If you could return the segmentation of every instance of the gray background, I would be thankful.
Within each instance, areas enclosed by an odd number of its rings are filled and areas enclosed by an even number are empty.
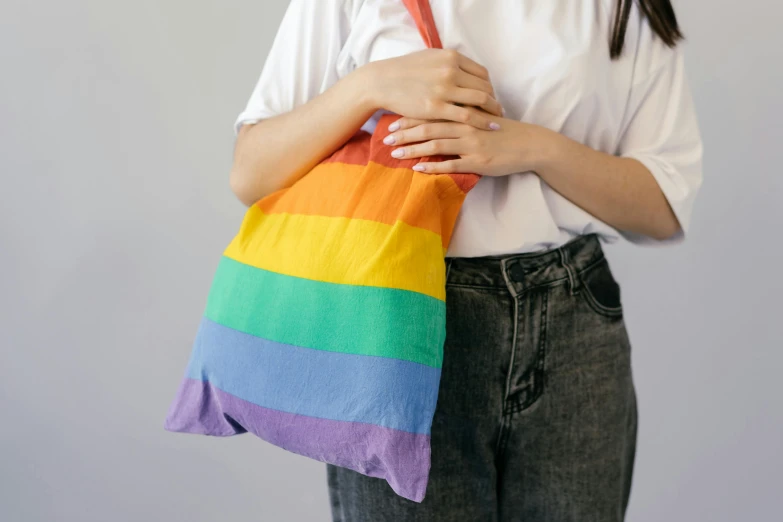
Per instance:
[[[86,0],[4,0],[0,20],[0,264],[0,519],[4,521],[137,521],[190,520],[326,521],[329,517],[323,465],[275,448],[248,435],[224,440],[163,432],[162,422],[183,372],[219,253],[236,231],[244,210],[229,191],[227,180],[233,142],[232,123],[251,91],[287,2],[282,1]],[[706,143],[705,185],[697,203],[691,237],[682,247],[666,249],[619,246],[609,249],[613,269],[623,285],[641,412],[639,451],[629,521],[780,521],[783,425],[780,390],[783,271],[780,237],[783,214],[781,193],[783,61],[780,5],[762,1],[693,0],[675,2],[689,40],[689,69]]]

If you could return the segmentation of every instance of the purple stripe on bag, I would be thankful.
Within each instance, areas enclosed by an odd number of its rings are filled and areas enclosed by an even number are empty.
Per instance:
[[[386,479],[396,494],[420,503],[425,495],[430,464],[430,437],[364,423],[336,421],[288,413],[262,407],[238,398],[200,380],[184,379],[174,403],[179,406],[167,416],[164,428],[169,431],[206,435],[227,436],[248,432],[284,449],[310,458],[348,468],[369,476]]]

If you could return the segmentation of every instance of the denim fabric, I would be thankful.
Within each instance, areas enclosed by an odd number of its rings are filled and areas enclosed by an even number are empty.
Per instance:
[[[630,345],[624,322],[619,289],[595,235],[585,236],[543,253],[475,258],[447,258],[447,333],[439,395],[432,428],[432,462],[428,488],[422,504],[397,496],[383,479],[368,477],[344,468],[326,465],[333,520],[341,522],[480,522],[610,522],[623,520],[629,497],[635,451],[637,419],[636,400],[632,377]]]

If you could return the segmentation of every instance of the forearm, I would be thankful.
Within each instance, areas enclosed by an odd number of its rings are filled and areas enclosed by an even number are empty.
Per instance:
[[[465,125],[435,122],[420,122],[406,118],[401,121],[401,130],[390,134],[391,143],[398,145],[399,158],[409,159],[442,154],[458,156],[459,159],[436,162],[420,162],[414,169],[433,174],[452,172],[473,172],[489,176],[502,176],[518,172],[534,171],[553,189],[589,213],[616,228],[660,239],[671,237],[679,230],[679,223],[658,184],[647,168],[636,160],[618,157],[596,151],[547,128],[514,120],[492,117],[500,126],[500,131],[477,131]]]
[[[623,158],[600,152],[559,134],[553,132],[535,169],[539,176],[556,191],[595,217],[618,229],[646,235],[658,239],[666,239],[675,234],[680,228],[678,221],[654,177],[642,163],[630,158]]]
[[[319,162],[351,137],[376,110],[366,94],[363,75],[355,71],[315,98],[291,111],[252,125],[244,125],[238,135],[235,148],[233,165],[230,176],[231,187],[238,198],[248,206],[274,191],[290,186]]]
[[[340,147],[379,109],[414,118],[437,120],[457,121],[479,129],[492,129],[491,115],[499,116],[502,112],[485,68],[453,50],[428,49],[404,56],[373,62],[357,69],[320,95],[289,112],[253,125],[244,125],[238,136],[231,176],[231,185],[238,198],[248,205],[272,192],[291,185],[324,158]],[[485,112],[470,110],[469,106],[480,106]]]

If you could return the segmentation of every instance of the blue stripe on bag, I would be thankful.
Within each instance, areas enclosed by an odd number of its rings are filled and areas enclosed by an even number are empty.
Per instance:
[[[187,377],[207,381],[226,392],[257,405],[286,412],[333,420],[362,422],[414,433],[429,434],[436,403],[441,370],[427,365],[383,357],[349,354],[310,349],[277,343],[228,328],[203,317],[188,367]]]

